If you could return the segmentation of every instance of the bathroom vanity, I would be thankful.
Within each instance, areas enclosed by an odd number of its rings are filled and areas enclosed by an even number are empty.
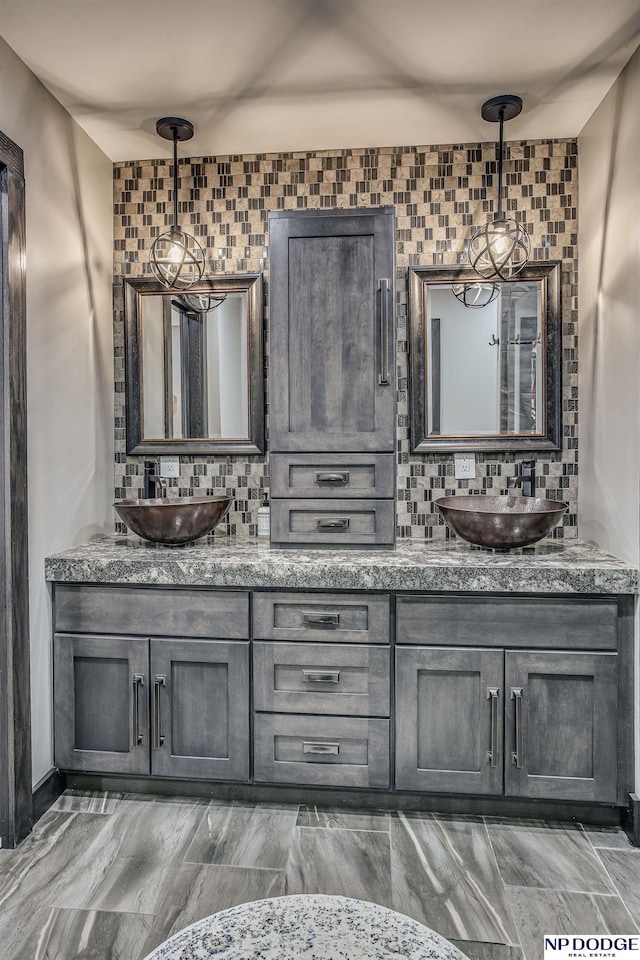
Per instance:
[[[394,550],[334,552],[271,549],[265,542],[218,539],[171,549],[124,536],[96,540],[47,559],[46,573],[54,588],[55,764],[66,773],[68,784],[274,798],[305,794],[348,802],[429,809],[591,816],[615,822],[633,789],[633,607],[638,571],[586,544],[549,541],[508,554],[491,553],[450,541],[427,544],[399,543]]]

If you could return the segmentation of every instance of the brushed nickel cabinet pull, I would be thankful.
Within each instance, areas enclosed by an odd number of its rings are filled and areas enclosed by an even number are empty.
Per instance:
[[[132,679],[133,687],[133,747],[143,744],[143,737],[139,731],[139,692],[140,688],[144,683],[144,676],[139,674],[134,674]]]
[[[302,672],[302,678],[304,682],[331,683],[339,684],[340,680],[340,671],[336,670],[324,671],[325,672],[303,669]]]
[[[495,687],[489,687],[487,691],[487,697],[490,701],[491,717],[490,746],[489,759],[492,767],[497,767],[499,762],[498,732],[499,714],[499,688]]]
[[[317,529],[326,529],[345,530],[349,528],[350,520],[348,517],[334,518],[316,518],[316,525]]]
[[[161,733],[162,725],[161,700],[161,687],[166,687],[166,677],[159,675],[155,677],[154,686],[154,749],[160,749],[165,743],[165,736]]]
[[[327,755],[338,756],[339,754],[339,743],[335,742],[311,742],[303,741],[303,754]]]
[[[523,764],[523,737],[522,714],[522,699],[523,693],[522,688],[511,688],[511,697],[515,702],[515,750],[512,754],[512,759],[518,768],[522,768]]]
[[[380,372],[378,381],[379,385],[389,385],[389,301],[391,282],[388,278],[380,279]]]
[[[340,622],[340,613],[316,613],[304,612],[302,616],[302,620],[304,624],[317,625],[337,626]]]
[[[350,481],[350,471],[338,472],[329,472],[315,471],[315,479],[317,483],[342,484],[348,484]]]

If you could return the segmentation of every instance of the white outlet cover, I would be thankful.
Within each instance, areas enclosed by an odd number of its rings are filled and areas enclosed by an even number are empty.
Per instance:
[[[468,456],[454,456],[454,475],[456,479],[472,479],[476,478],[475,459],[474,455]]]
[[[160,458],[160,476],[167,478],[180,477],[180,463],[178,458]]]

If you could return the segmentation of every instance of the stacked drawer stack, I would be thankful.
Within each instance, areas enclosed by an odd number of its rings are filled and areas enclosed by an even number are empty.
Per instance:
[[[355,594],[347,596],[278,593],[255,595],[254,612],[254,781],[355,787],[388,788],[390,784],[389,761],[390,685],[389,597]]]

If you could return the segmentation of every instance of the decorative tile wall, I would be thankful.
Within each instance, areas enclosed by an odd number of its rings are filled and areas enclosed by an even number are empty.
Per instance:
[[[212,271],[235,273],[264,270],[267,298],[265,351],[268,365],[268,211],[273,210],[325,209],[394,204],[397,220],[396,247],[398,536],[419,538],[444,537],[449,534],[431,500],[457,491],[505,493],[508,478],[515,474],[516,454],[476,454],[477,479],[463,482],[453,479],[453,454],[414,455],[409,452],[407,393],[408,363],[408,273],[411,266],[462,262],[465,238],[496,209],[497,167],[495,143],[458,144],[196,158],[179,161],[180,224],[197,236],[210,258]],[[571,139],[507,143],[505,158],[506,210],[525,223],[531,239],[533,260],[562,260],[563,342],[563,440],[560,452],[536,454],[537,495],[569,502],[569,509],[554,536],[576,537],[578,433],[577,363],[577,143]],[[115,497],[140,495],[144,458],[125,455],[124,378],[123,278],[150,274],[148,255],[153,239],[172,222],[171,164],[169,160],[117,163],[114,172],[115,253],[114,284],[116,431]],[[188,494],[201,490],[229,493],[235,501],[226,526],[218,530],[248,537],[257,534],[257,509],[268,497],[268,455],[261,457],[182,457],[180,478],[171,481],[171,493]]]

